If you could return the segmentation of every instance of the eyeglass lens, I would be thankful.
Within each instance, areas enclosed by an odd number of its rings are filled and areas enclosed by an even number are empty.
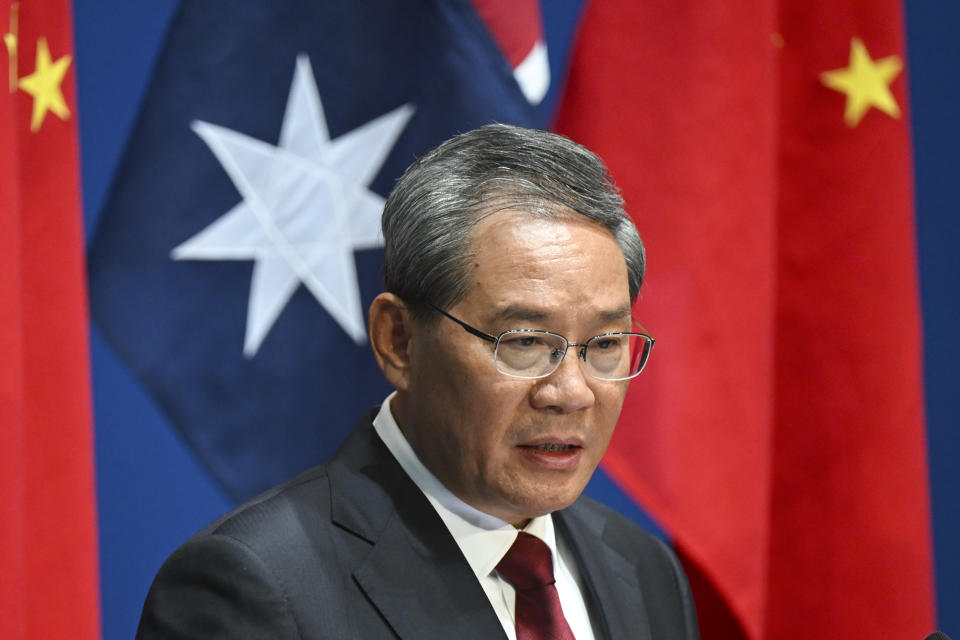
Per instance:
[[[548,375],[558,367],[567,349],[568,342],[561,336],[547,332],[518,330],[506,332],[499,337],[495,357],[498,370],[506,374],[519,377],[532,378]],[[629,378],[640,372],[649,351],[649,342],[643,335],[624,333],[593,337],[586,345],[586,369],[588,374],[596,378],[612,380]],[[581,347],[575,347],[579,357]]]

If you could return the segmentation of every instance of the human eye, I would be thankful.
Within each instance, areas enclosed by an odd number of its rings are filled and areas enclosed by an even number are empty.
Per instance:
[[[557,338],[549,334],[532,331],[520,331],[502,333],[496,352],[496,357],[503,371],[516,375],[533,377],[541,374],[546,365],[554,357],[553,353],[557,351]]]
[[[587,344],[587,361],[590,368],[602,377],[619,377],[615,374],[623,367],[628,352],[626,342],[629,337],[619,334],[607,334],[594,337]]]
[[[603,336],[599,336],[593,339],[591,346],[600,351],[606,351],[621,348],[623,341],[623,336],[617,335],[607,335]]]
[[[541,335],[529,333],[515,333],[501,337],[500,342],[502,347],[514,349],[531,349],[545,346],[546,343],[544,337]]]

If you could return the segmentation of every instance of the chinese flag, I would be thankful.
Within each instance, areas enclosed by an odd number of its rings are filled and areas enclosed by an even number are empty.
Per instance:
[[[79,188],[71,8],[67,0],[12,2],[0,1],[0,25],[5,25],[0,106],[0,493],[0,638],[73,638],[93,640],[99,636],[99,622],[87,320]]]
[[[635,314],[658,340],[650,365],[632,387],[605,464],[606,471],[661,522],[673,538],[692,577],[704,638],[921,638],[933,629],[932,566],[920,366],[920,339],[903,27],[899,0],[684,1],[593,0],[587,7],[557,128],[605,157],[649,248],[649,277]]]

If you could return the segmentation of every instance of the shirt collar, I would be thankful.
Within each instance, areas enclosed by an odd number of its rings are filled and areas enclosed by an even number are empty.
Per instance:
[[[373,422],[375,431],[407,474],[424,494],[438,513],[457,543],[474,573],[480,578],[490,575],[517,537],[517,531],[510,523],[476,509],[459,498],[443,485],[426,467],[419,459],[402,432],[389,407],[396,391],[385,400]],[[555,564],[558,556],[553,521],[549,514],[532,519],[523,530],[543,540],[552,551]]]

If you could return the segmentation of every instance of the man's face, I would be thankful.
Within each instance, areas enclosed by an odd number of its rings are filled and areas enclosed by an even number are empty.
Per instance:
[[[607,447],[624,401],[628,383],[598,380],[587,375],[573,347],[556,371],[548,377],[533,380],[508,377],[496,370],[492,344],[470,334],[454,322],[438,315],[432,323],[418,324],[411,333],[409,385],[399,393],[393,410],[403,431],[421,460],[453,493],[475,508],[515,524],[569,505],[580,495]],[[494,214],[479,223],[473,235],[472,285],[466,297],[447,312],[494,337],[509,329],[550,330],[580,344],[601,333],[630,330],[630,302],[626,264],[618,246],[608,230],[578,215],[557,219],[545,219],[510,210]]]

